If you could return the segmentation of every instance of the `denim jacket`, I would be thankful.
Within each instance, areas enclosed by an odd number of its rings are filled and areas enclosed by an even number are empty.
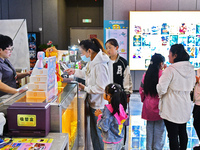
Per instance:
[[[103,113],[98,116],[97,125],[101,130],[102,134],[103,142],[106,143],[118,143],[123,139],[124,135],[123,124],[126,120],[128,117],[125,111],[124,110],[123,106],[120,103],[119,108],[119,110],[120,114],[116,113],[114,115],[110,114],[113,112],[113,108],[112,108],[111,104],[107,104],[109,105],[105,105],[103,112]]]

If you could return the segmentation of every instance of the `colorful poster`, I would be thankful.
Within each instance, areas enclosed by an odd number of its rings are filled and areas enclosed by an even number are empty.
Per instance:
[[[48,69],[47,84],[47,99],[46,99],[47,101],[52,98],[55,94],[55,81],[56,83],[55,79],[56,63],[56,58],[54,55],[53,57],[49,57],[48,60]]]
[[[128,20],[104,20],[104,44],[108,39],[115,38],[118,42],[119,46],[119,50],[118,51],[119,55],[127,60],[128,44],[128,36],[129,38],[128,31]],[[140,34],[141,32],[141,27],[135,25],[134,30],[136,34]]]
[[[160,30],[159,26],[152,26],[151,29],[151,34],[154,35],[158,35]]]
[[[165,58],[165,63],[169,66],[170,64],[168,58],[170,47],[175,44],[182,44],[190,56],[190,61],[193,66],[197,69],[200,65],[200,55],[199,51],[200,45],[200,22],[196,18],[200,17],[200,12],[178,11],[169,12],[161,11],[157,12],[149,11],[150,12],[142,11],[138,12],[132,11],[130,13],[129,47],[130,45],[129,56],[129,65],[131,70],[145,70],[148,68],[150,57],[156,53],[162,54]]]
[[[187,27],[185,23],[182,23],[180,27],[179,28],[179,34],[185,34],[187,30]]]
[[[195,36],[194,35],[190,35],[189,34],[188,39],[187,43],[188,41],[187,46],[195,46]]]
[[[170,35],[170,46],[171,46],[178,43],[178,35]]]
[[[142,46],[151,46],[151,38],[153,38],[149,35],[143,35],[142,38]]]
[[[133,46],[141,46],[141,35],[134,35],[133,40]]]
[[[169,43],[169,36],[161,36],[162,46],[167,46]]]
[[[196,35],[196,46],[200,46],[200,35]]]
[[[178,41],[178,43],[183,44],[183,46],[186,46],[187,44],[187,36],[179,36]]]
[[[196,24],[196,34],[200,34],[200,24]]]
[[[32,138],[34,139],[29,138],[25,139],[27,138],[13,138],[12,141],[13,139],[12,143],[11,143],[7,145],[0,149],[3,150],[49,150],[52,144],[53,140],[54,139],[42,138]],[[4,142],[6,142],[6,143],[10,141],[10,139],[5,137]]]
[[[168,24],[167,23],[163,23],[161,29],[161,34],[164,35],[168,35],[169,34],[169,30],[170,28]]]
[[[196,28],[195,24],[192,23],[188,25],[187,30],[187,34],[190,35],[191,34],[192,35],[196,34]]]
[[[141,34],[141,26],[139,26],[135,25],[135,30],[134,28],[135,34]]]
[[[51,146],[52,143],[25,143],[21,146],[20,150],[49,150]]]
[[[142,29],[142,34],[145,35],[150,35],[151,33],[151,27],[147,26],[143,26]]]
[[[3,150],[21,150],[21,148],[23,145],[23,143],[11,143],[7,145],[0,149]]]

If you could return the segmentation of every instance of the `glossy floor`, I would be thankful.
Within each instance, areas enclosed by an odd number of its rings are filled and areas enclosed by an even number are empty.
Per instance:
[[[141,118],[142,103],[140,97],[139,93],[138,92],[132,94],[130,100],[130,112],[131,116],[129,128],[129,138],[128,145],[126,148],[130,150],[146,150],[146,121],[142,119]],[[188,149],[186,150],[192,150],[192,147],[195,147],[193,146],[198,145],[199,141],[197,137],[196,133],[193,127],[193,122],[192,115],[190,121],[189,120],[187,124],[188,138]],[[166,138],[165,143],[164,150],[169,150],[169,145],[167,135],[166,133]]]

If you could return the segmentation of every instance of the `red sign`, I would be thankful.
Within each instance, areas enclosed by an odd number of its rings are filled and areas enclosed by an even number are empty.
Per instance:
[[[97,35],[95,34],[90,34],[90,39],[97,38]]]

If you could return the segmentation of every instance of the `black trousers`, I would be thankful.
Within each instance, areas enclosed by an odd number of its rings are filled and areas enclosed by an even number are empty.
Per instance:
[[[193,125],[196,131],[198,137],[200,140],[200,106],[196,105],[194,105],[193,114],[194,122],[193,120]]]
[[[171,122],[167,120],[164,120],[165,125],[168,133],[169,143],[170,150],[186,150],[187,148],[188,138],[186,128],[186,123],[182,124],[178,124]]]

